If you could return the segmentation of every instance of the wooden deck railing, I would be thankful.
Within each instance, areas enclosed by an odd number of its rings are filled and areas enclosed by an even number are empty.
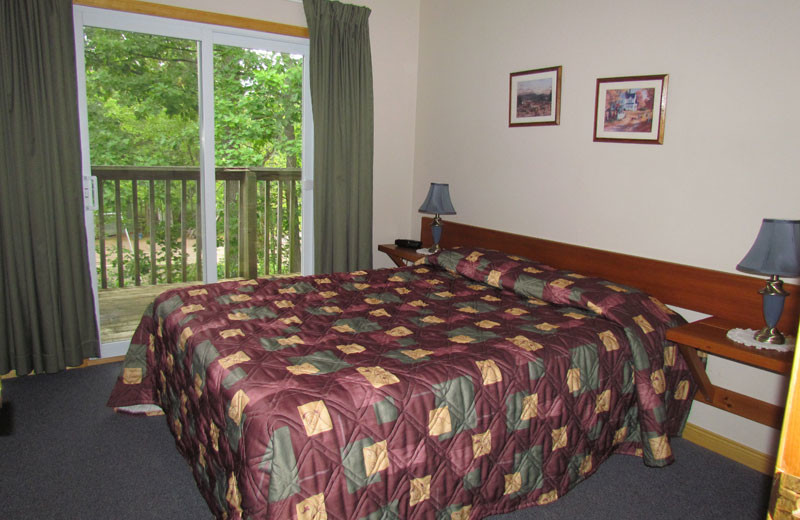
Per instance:
[[[96,213],[96,233],[98,268],[101,287],[182,282],[202,279],[202,235],[200,229],[199,167],[153,167],[93,166],[92,173],[98,180],[98,209]],[[262,275],[300,272],[300,202],[297,193],[301,172],[300,168],[218,168],[215,174],[215,185],[222,202],[215,204],[219,278],[243,277],[252,278]],[[107,190],[114,193],[109,201]],[[124,246],[124,241],[128,242],[128,252]],[[142,240],[148,243],[142,248]]]

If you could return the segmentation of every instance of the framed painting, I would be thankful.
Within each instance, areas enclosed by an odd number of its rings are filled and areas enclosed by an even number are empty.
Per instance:
[[[668,74],[658,75],[608,78],[597,78],[594,133],[594,141],[657,144],[663,144],[668,81]]]
[[[562,66],[510,73],[509,92],[509,127],[544,125],[558,125],[560,121],[560,106]]]

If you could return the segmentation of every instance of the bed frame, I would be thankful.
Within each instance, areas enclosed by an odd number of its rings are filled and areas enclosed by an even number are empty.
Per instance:
[[[645,258],[504,232],[455,222],[443,221],[442,247],[462,246],[485,247],[523,256],[550,265],[636,287],[656,297],[664,303],[718,317],[743,327],[762,328],[764,323],[761,310],[762,298],[758,292],[765,284],[764,279]],[[800,313],[800,286],[785,283],[784,287],[791,295],[787,300],[778,329],[796,335]],[[422,217],[421,240],[426,246],[432,243],[429,217]]]

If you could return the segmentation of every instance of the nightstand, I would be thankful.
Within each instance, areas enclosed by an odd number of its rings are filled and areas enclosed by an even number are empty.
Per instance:
[[[736,328],[735,324],[716,317],[711,317],[667,330],[667,339],[677,343],[699,388],[695,400],[722,409],[765,425],[780,429],[783,416],[784,408],[755,398],[713,385],[710,380],[698,355],[698,350],[779,374],[788,375],[791,370],[793,352],[784,352],[760,349],[739,344],[728,339],[726,335],[728,330]]]
[[[408,265],[406,262],[413,263],[426,255],[419,253],[414,249],[406,248],[401,248],[394,244],[382,244],[378,246],[378,250],[387,254],[399,268]]]

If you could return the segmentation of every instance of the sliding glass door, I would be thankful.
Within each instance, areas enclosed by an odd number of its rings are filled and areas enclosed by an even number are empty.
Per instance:
[[[303,158],[310,155],[310,101],[304,63],[308,45],[306,40],[77,6],[74,10],[86,206],[87,248],[95,282],[103,357],[125,353],[131,334],[148,303],[161,292],[176,285],[207,283],[229,278],[310,272],[313,244],[302,239],[304,229],[311,229],[311,172]]]

